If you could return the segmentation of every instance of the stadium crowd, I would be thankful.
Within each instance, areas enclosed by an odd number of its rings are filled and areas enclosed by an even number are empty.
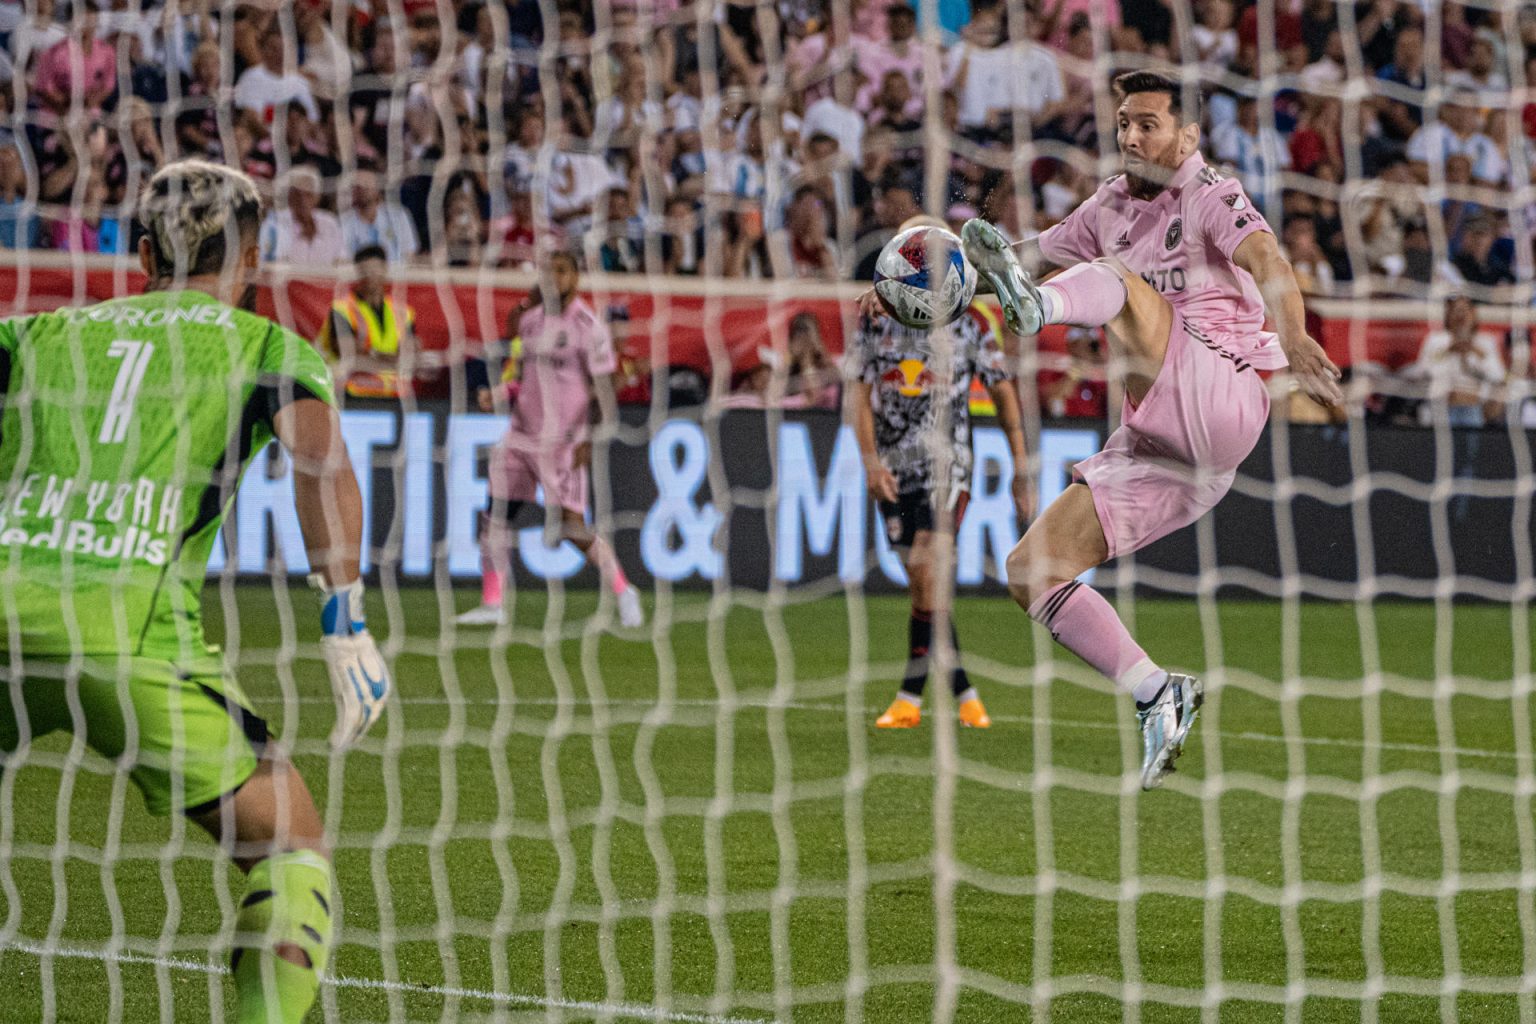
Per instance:
[[[56,7],[55,0],[0,1],[0,71],[10,115],[0,158],[0,245],[120,253],[134,244],[133,202],[149,173],[176,155],[199,155],[244,167],[272,198],[261,241],[265,258],[310,266],[350,265],[360,249],[382,249],[389,264],[529,267],[537,238],[556,237],[593,271],[765,278],[864,279],[896,225],[927,208],[957,223],[979,213],[1017,237],[1057,221],[1114,169],[1112,73],[1157,62],[1180,62],[1207,88],[1205,136],[1212,160],[1240,176],[1276,228],[1308,294],[1421,294],[1430,281],[1476,293],[1530,277],[1536,106],[1517,85],[1536,80],[1536,8],[1338,0],[1147,0],[937,0],[931,33],[909,0],[561,0],[557,22],[545,25],[536,0],[299,0],[295,4],[190,2],[164,7],[113,0]]]

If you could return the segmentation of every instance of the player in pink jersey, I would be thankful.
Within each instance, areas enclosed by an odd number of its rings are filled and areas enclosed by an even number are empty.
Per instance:
[[[637,589],[629,582],[610,544],[594,533],[585,518],[588,497],[587,474],[591,457],[591,412],[595,403],[604,422],[617,417],[611,380],[618,366],[610,331],[590,305],[576,294],[580,276],[573,255],[557,251],[545,262],[545,288],[534,292],[532,305],[514,319],[521,342],[520,378],[507,392],[515,401],[510,428],[491,453],[489,471],[490,500],[482,522],[482,604],[457,617],[463,625],[498,625],[504,622],[503,581],[509,571],[514,519],[525,503],[535,501],[537,488],[542,484],[546,503],[560,509],[559,535],[579,548],[597,568],[606,586],[615,594],[622,626],[642,626],[643,616]],[[478,398],[485,412],[492,408],[492,394],[483,390]]]
[[[1030,528],[1006,561],[1010,593],[1053,637],[1135,696],[1144,743],[1142,787],[1157,787],[1180,753],[1204,696],[1200,680],[1163,671],[1139,648],[1106,600],[1075,577],[1197,520],[1225,495],[1268,420],[1269,392],[1256,370],[1289,367],[1298,385],[1319,403],[1342,402],[1337,369],[1305,331],[1303,302],[1289,263],[1239,183],[1208,167],[1200,154],[1198,85],[1190,88],[1195,106],[1186,111],[1181,79],[1158,71],[1136,71],[1118,77],[1118,139],[1126,172],[1108,181],[1064,221],[1014,250],[993,226],[973,219],[963,230],[967,255],[1000,297],[1008,324],[1020,335],[1034,335],[1046,323],[1104,327],[1127,394],[1121,423],[1101,452],[1076,466],[1074,482]],[[1030,278],[1052,267],[1071,267],[1038,287]],[[1276,331],[1264,330],[1266,313]]]

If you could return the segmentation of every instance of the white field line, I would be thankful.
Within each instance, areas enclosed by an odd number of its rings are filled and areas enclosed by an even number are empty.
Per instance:
[[[1433,754],[1443,753],[1439,745],[1394,741],[1369,742],[1352,738],[1301,736],[1295,740],[1307,745]],[[1065,729],[1113,731],[1132,727],[1129,718],[1124,723],[1026,715],[992,714],[993,722],[1030,725],[1036,722]],[[751,700],[738,700],[732,702],[736,710],[779,708],[796,711],[842,712],[846,705],[834,700],[819,702]],[[501,702],[491,698],[443,698],[408,697],[395,699],[405,706],[459,705],[469,707],[495,707]],[[1250,731],[1219,730],[1216,735],[1235,741],[1286,744],[1293,740],[1281,735]],[[1513,761],[1522,760],[1519,752],[1457,747],[1448,751],[1456,756],[1475,757]],[[578,698],[563,702],[554,698],[518,698],[511,703],[539,707],[554,707],[564,703],[577,707],[592,706],[593,701]],[[658,702],[640,699],[609,699],[603,702],[608,707],[658,707]],[[673,699],[671,705],[694,708],[715,708],[719,702],[707,699]],[[298,703],[334,706],[330,697],[305,697],[298,698]],[[867,715],[874,716],[886,709],[884,705],[868,705],[863,709]]]
[[[680,1024],[773,1024],[769,1019],[732,1017],[669,1010],[633,1003],[611,1003],[562,999],[443,986],[397,982],[370,978],[324,977],[321,984],[342,989],[361,989],[421,995],[433,995],[486,1002],[518,1008],[566,1011],[630,1020],[642,1020]],[[171,970],[226,976],[230,972],[224,965],[174,957],[164,957],[70,946],[49,947],[23,940],[0,944],[0,952],[10,950],[39,957],[55,957],[158,967]]]

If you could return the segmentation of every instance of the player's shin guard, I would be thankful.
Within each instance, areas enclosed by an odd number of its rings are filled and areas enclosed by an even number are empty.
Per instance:
[[[1127,288],[1119,273],[1104,263],[1092,262],[1077,265],[1052,278],[1050,282],[1038,286],[1044,324],[1061,323],[1087,327],[1103,326],[1114,319],[1124,307],[1127,300]]]
[[[1155,697],[1168,675],[1155,665],[1129,634],[1113,609],[1096,591],[1075,579],[1048,590],[1029,609],[1030,617],[1051,631],[1053,638],[1142,702]]]
[[[333,926],[331,900],[331,868],[325,858],[309,850],[274,855],[258,863],[249,873],[248,888],[236,919],[236,937],[230,961],[236,989],[235,1024],[300,1024],[313,1002],[329,955]]]

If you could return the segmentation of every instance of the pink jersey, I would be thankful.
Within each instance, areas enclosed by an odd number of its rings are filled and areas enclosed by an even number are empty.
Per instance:
[[[1244,192],[1241,183],[1210,168],[1197,151],[1182,164],[1166,188],[1149,202],[1131,197],[1123,174],[1110,179],[1063,221],[1042,233],[1038,240],[1045,260],[1062,268],[1102,257],[1114,257],[1138,274],[1188,320],[1234,354],[1258,369],[1277,369],[1287,365],[1275,334],[1264,330],[1265,314],[1262,298],[1252,276],[1233,263],[1233,253],[1247,235],[1271,229]]]
[[[524,314],[518,326],[522,342],[520,386],[513,414],[513,431],[546,446],[587,440],[593,379],[614,373],[618,366],[609,329],[584,299],[574,297],[561,314],[550,317],[539,304]]]

